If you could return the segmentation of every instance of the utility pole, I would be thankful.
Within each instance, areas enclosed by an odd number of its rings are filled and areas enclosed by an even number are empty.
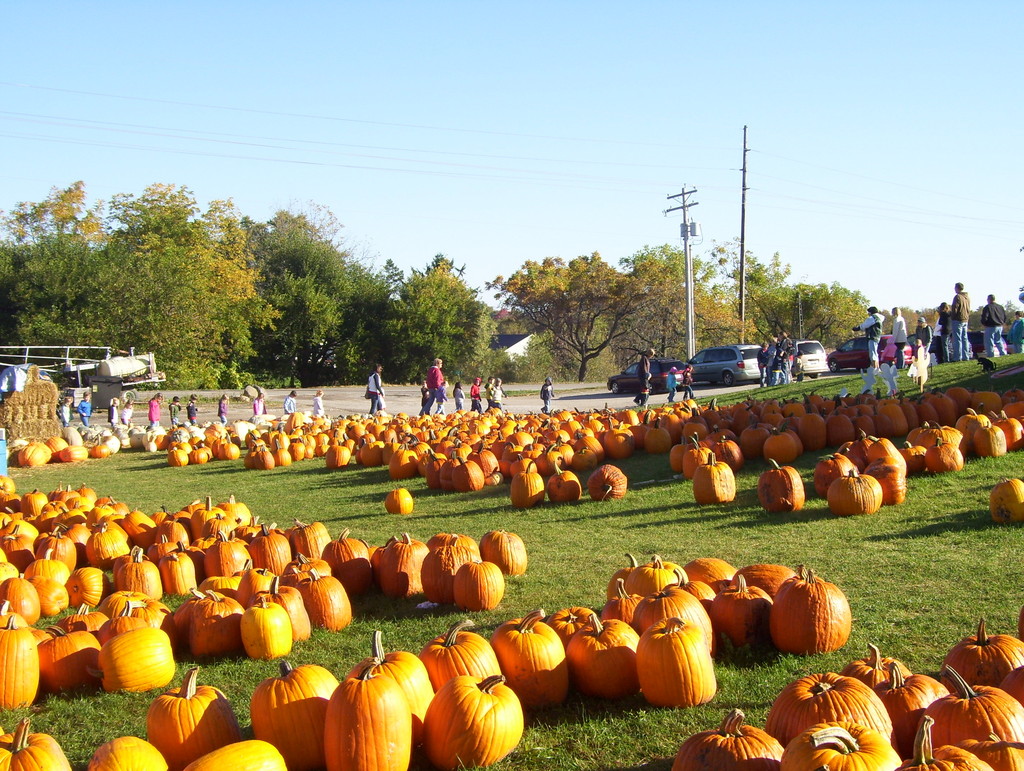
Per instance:
[[[743,135],[742,173],[741,190],[741,212],[739,253],[739,312],[741,324],[739,338],[741,343],[745,342],[746,292],[745,237],[746,194],[748,189],[746,182],[748,149],[747,144],[747,126],[743,127]]]
[[[681,234],[684,244],[684,251],[686,282],[686,339],[687,359],[691,358],[696,354],[693,270],[690,248],[691,226],[689,219],[688,208],[699,205],[697,202],[689,202],[686,197],[696,192],[696,189],[687,190],[684,184],[679,194],[666,196],[668,200],[680,200],[680,205],[665,210],[665,214],[681,210],[683,214],[683,222],[681,226]]]

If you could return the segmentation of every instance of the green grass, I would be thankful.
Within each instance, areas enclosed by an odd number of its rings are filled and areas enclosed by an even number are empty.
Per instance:
[[[992,524],[988,512],[988,491],[1000,478],[1022,475],[1022,455],[970,461],[961,474],[910,478],[907,503],[866,517],[835,518],[813,494],[810,478],[816,457],[808,453],[798,463],[811,494],[803,512],[770,516],[758,506],[754,488],[762,463],[750,463],[738,476],[738,500],[727,506],[696,506],[689,483],[671,479],[667,456],[637,455],[621,464],[632,481],[660,480],[632,490],[622,501],[515,509],[509,504],[507,485],[467,495],[428,491],[421,480],[411,480],[417,511],[407,518],[384,514],[382,498],[393,486],[385,468],[327,471],[318,459],[267,472],[244,471],[240,462],[171,469],[160,456],[126,451],[108,460],[11,472],[22,491],[83,483],[144,510],[175,509],[205,494],[221,501],[233,493],[265,521],[286,524],[295,519],[324,521],[334,535],[344,526],[376,545],[403,531],[423,540],[442,530],[477,536],[497,527],[516,531],[526,542],[531,561],[527,575],[507,580],[506,596],[497,610],[472,616],[485,635],[501,622],[540,606],[549,612],[572,604],[601,608],[608,576],[625,564],[626,551],[645,559],[655,552],[682,564],[698,556],[722,557],[738,567],[755,562],[806,564],[842,588],[850,599],[854,620],[852,639],[843,650],[823,656],[799,657],[763,650],[725,651],[716,664],[719,692],[708,706],[683,710],[652,709],[639,697],[611,703],[572,695],[566,705],[528,716],[528,730],[518,748],[499,769],[669,769],[677,746],[692,733],[717,725],[727,708],[742,707],[751,722],[762,725],[773,698],[788,681],[801,674],[839,669],[874,643],[920,672],[935,673],[949,647],[973,631],[980,616],[987,617],[990,633],[1014,633],[1024,594],[1019,579],[1018,556],[1024,546],[1024,529]],[[373,593],[353,600],[355,621],[340,633],[317,632],[289,656],[294,663],[319,662],[341,677],[367,653],[371,631],[382,628],[386,647],[416,651],[464,615],[451,608],[421,611],[414,601],[394,601]],[[0,714],[0,723],[9,730],[23,715],[32,713],[34,729],[57,736],[76,768],[84,768],[95,746],[122,734],[145,735],[145,713],[155,693],[134,695],[82,692],[46,698],[31,709]],[[201,681],[218,686],[228,695],[244,727],[248,724],[248,699],[259,681],[276,673],[276,664],[238,658],[202,661]],[[797,397],[812,390],[829,395],[858,377],[812,381],[756,392],[755,396]],[[937,366],[931,384],[947,385],[967,380],[988,388],[975,363]],[[1021,383],[1017,377],[996,381],[1001,391]],[[178,679],[193,661],[181,660]]]

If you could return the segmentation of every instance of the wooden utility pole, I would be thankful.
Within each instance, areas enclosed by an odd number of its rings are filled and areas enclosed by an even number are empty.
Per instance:
[[[746,292],[745,243],[745,219],[747,186],[746,182],[748,149],[747,144],[747,126],[743,127],[743,135],[742,175],[741,188],[741,213],[739,251],[739,312],[741,324],[739,339],[741,343],[745,342]]]

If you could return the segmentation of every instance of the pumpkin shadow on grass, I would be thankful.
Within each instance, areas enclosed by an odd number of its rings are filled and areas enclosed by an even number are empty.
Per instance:
[[[977,508],[961,512],[957,512],[950,514],[943,514],[941,519],[917,527],[896,532],[882,533],[865,537],[869,541],[882,541],[901,540],[911,537],[930,536],[1005,528],[1005,525],[1001,525],[991,520],[990,512],[986,509]]]

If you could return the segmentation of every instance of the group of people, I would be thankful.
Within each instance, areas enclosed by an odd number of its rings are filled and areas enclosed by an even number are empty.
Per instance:
[[[970,360],[974,355],[968,335],[971,312],[971,300],[962,282],[954,285],[955,294],[951,303],[943,302],[937,308],[938,315],[934,330],[923,316],[919,316],[914,333],[915,344],[934,356],[937,363]],[[980,315],[986,357],[991,358],[1021,351],[1024,344],[1024,313],[1017,311],[1010,327],[1006,346],[1003,340],[1003,332],[1008,320],[1005,308],[997,302],[995,295],[989,294]],[[905,350],[910,337],[906,321],[897,306],[891,310],[891,338],[889,345],[894,350],[881,352],[883,359],[892,358],[895,365],[901,369],[905,363]],[[878,368],[880,352],[878,348],[886,318],[875,306],[869,306],[867,318],[852,330],[865,333],[871,365]]]
[[[801,381],[799,357],[795,343],[785,331],[774,336],[770,342],[763,342],[757,356],[760,387],[772,386],[790,383],[794,375]]]
[[[419,415],[446,414],[449,399],[448,384],[443,372],[443,360],[437,357],[427,372],[426,377],[421,386],[421,407]],[[502,379],[497,377],[489,377],[485,384],[481,377],[475,377],[470,386],[468,395],[471,411],[482,412],[486,409],[503,410],[504,392],[502,386]],[[367,398],[371,398],[370,413],[375,414],[378,410],[383,409],[383,389],[380,383],[381,364],[377,364],[371,373],[367,387]],[[454,402],[454,411],[461,411],[465,409],[466,394],[461,381],[455,381],[451,391],[451,397]],[[550,402],[554,395],[550,377],[541,390],[541,397],[544,402],[544,411],[550,412]],[[548,395],[545,399],[545,387]]]

